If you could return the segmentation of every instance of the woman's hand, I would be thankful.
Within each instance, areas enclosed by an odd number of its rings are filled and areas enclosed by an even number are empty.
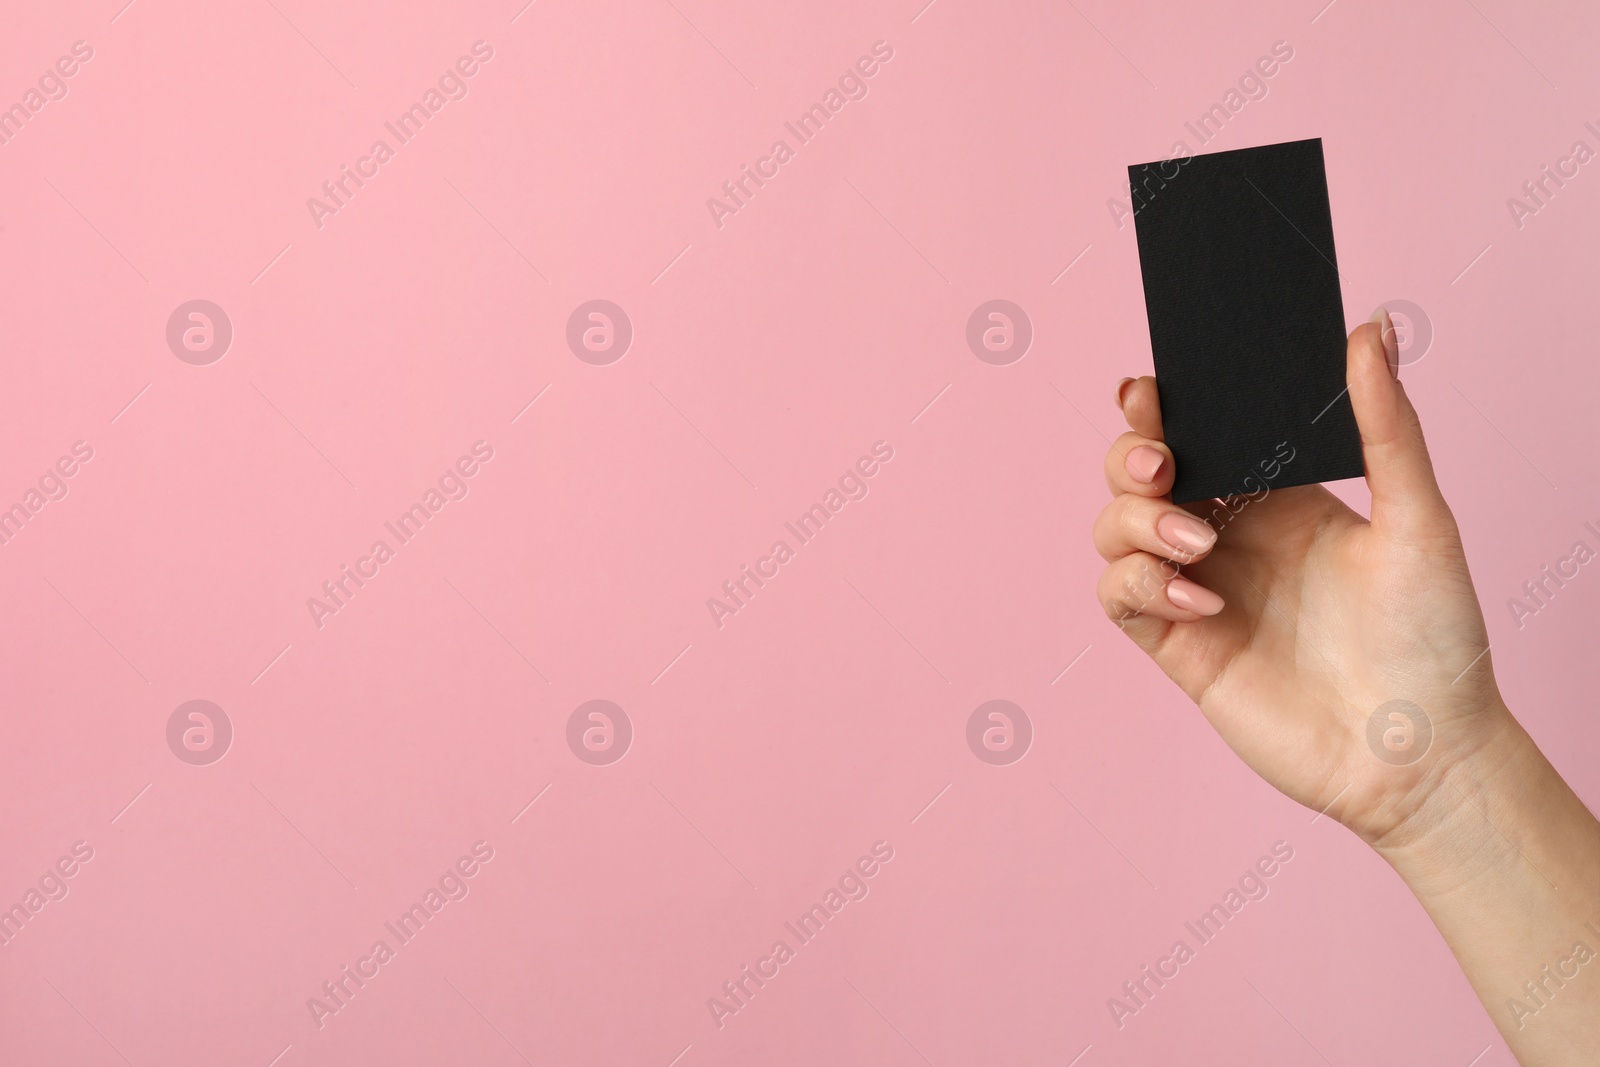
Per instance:
[[[1191,697],[1228,744],[1262,777],[1293,799],[1342,821],[1373,846],[1400,874],[1439,928],[1508,1044],[1526,1067],[1592,1067],[1600,1045],[1600,977],[1570,970],[1600,954],[1600,825],[1511,716],[1494,683],[1485,627],[1454,520],[1439,491],[1415,411],[1394,373],[1391,324],[1383,311],[1348,337],[1347,380],[1362,443],[1373,516],[1366,521],[1321,486],[1272,488],[1267,476],[1295,444],[1290,439],[1264,464],[1255,497],[1176,507],[1168,498],[1174,475],[1153,378],[1124,381],[1118,397],[1131,431],[1117,440],[1105,462],[1112,498],[1093,526],[1095,545],[1108,562],[1098,592],[1107,613]]]
[[[1487,636],[1455,521],[1436,484],[1417,415],[1396,375],[1384,334],[1394,335],[1382,311],[1347,340],[1347,381],[1361,435],[1373,516],[1367,521],[1320,485],[1274,488],[1264,472],[1255,496],[1177,506],[1170,502],[1174,459],[1164,443],[1156,381],[1148,377],[1123,382],[1118,399],[1130,428],[1107,454],[1105,472],[1113,497],[1093,526],[1095,546],[1109,563],[1099,582],[1099,597],[1109,616],[1193,699],[1228,744],[1264,779],[1305,806],[1338,818],[1374,845],[1401,831],[1452,764],[1491,742],[1508,723],[1492,673]],[[1293,471],[1292,438],[1258,469]],[[1369,722],[1377,713],[1376,746],[1369,743]]]

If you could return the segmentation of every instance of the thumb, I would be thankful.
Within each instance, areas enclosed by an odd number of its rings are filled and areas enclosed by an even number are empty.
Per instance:
[[[1372,500],[1372,525],[1407,539],[1425,539],[1451,528],[1453,521],[1438,487],[1417,414],[1398,379],[1398,354],[1393,325],[1385,309],[1380,308],[1370,321],[1349,334],[1347,352],[1347,382],[1360,435],[1368,485]]]

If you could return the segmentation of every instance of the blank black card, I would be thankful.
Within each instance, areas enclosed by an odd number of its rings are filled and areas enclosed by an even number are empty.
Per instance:
[[[1346,337],[1321,139],[1311,139],[1129,166],[1139,254],[1165,437],[1177,463],[1172,499],[1180,503],[1364,475],[1359,435],[1345,384]]]

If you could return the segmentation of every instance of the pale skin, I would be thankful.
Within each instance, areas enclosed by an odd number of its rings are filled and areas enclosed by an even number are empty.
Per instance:
[[[1156,381],[1149,377],[1123,380],[1116,397],[1129,427],[1106,456],[1105,471],[1112,498],[1094,524],[1094,544],[1108,563],[1097,590],[1108,615],[1196,704],[1225,741],[1261,777],[1300,804],[1344,823],[1392,866],[1428,912],[1522,1067],[1593,1067],[1600,1062],[1600,956],[1581,966],[1573,957],[1578,942],[1600,955],[1600,825],[1512,716],[1496,685],[1486,630],[1455,521],[1437,485],[1416,412],[1399,380],[1392,324],[1382,309],[1348,337],[1347,381],[1361,436],[1373,514],[1366,520],[1320,485],[1274,488],[1263,478],[1251,498],[1173,505],[1174,459],[1164,443]],[[1407,701],[1431,722],[1432,742],[1418,759],[1399,718],[1400,752],[1384,759],[1368,743],[1368,721],[1390,701]]]

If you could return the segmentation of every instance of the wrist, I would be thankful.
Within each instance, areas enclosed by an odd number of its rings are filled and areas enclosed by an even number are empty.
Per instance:
[[[1470,878],[1502,861],[1506,842],[1493,831],[1494,813],[1515,805],[1527,779],[1538,775],[1536,747],[1499,698],[1471,720],[1471,729],[1442,750],[1413,787],[1407,816],[1368,843],[1409,882],[1413,877]]]
[[[1417,786],[1418,794],[1407,817],[1370,844],[1420,896],[1449,894],[1471,884],[1503,876],[1512,867],[1540,871],[1559,865],[1560,835],[1550,836],[1551,828],[1594,823],[1590,815],[1499,698],[1474,719],[1469,735],[1442,755]]]
[[[1563,980],[1550,969],[1587,948],[1600,930],[1600,825],[1498,699],[1471,718],[1473,736],[1468,743],[1446,749],[1420,779],[1429,788],[1412,796],[1409,814],[1371,844],[1403,879],[1444,937],[1503,1036],[1523,1064],[1589,1064],[1581,1050],[1592,1050],[1600,1039],[1600,996],[1593,985],[1578,986],[1552,1001]]]

